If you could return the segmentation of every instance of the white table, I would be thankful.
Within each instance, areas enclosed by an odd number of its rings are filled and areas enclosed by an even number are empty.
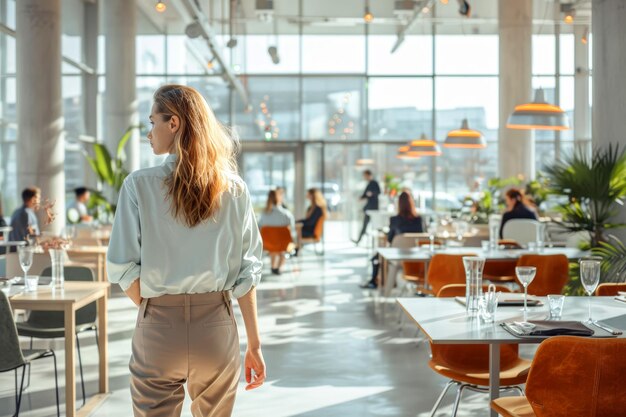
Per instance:
[[[407,248],[378,248],[377,251],[381,259],[381,279],[385,294],[389,294],[389,290],[388,286],[393,286],[393,281],[387,278],[387,263],[390,262],[412,261],[425,263],[425,273],[427,272],[429,263],[434,254],[449,254],[453,255],[470,254],[482,257],[489,261],[499,261],[517,259],[523,255],[528,254],[551,255],[564,254],[569,260],[576,260],[588,255],[590,253],[574,248],[544,248],[539,251],[530,251],[526,249],[521,249],[491,250],[485,251],[480,247],[456,247],[436,249],[432,253],[427,246]]]
[[[401,298],[396,300],[408,317],[412,319],[433,344],[489,344],[490,385],[490,400],[499,398],[500,344],[540,343],[543,338],[516,338],[498,324],[505,321],[523,321],[523,314],[520,307],[498,307],[496,324],[483,324],[480,319],[467,317],[465,311],[465,307],[451,298]],[[592,315],[594,319],[600,320],[612,326],[626,331],[626,303],[617,301],[612,297],[592,297]],[[588,297],[566,297],[563,312],[562,320],[586,320],[588,312]],[[529,307],[528,320],[546,319],[548,313],[547,299],[540,297],[545,305],[537,307]],[[597,335],[608,336],[606,331],[590,326],[595,330]],[[496,417],[497,413],[492,410],[491,416]]]

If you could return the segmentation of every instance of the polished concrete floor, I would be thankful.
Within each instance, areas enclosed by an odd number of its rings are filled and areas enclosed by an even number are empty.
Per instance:
[[[365,280],[368,273],[368,250],[339,240],[326,244],[325,256],[317,256],[310,249],[288,262],[282,276],[272,276],[267,269],[259,289],[259,313],[264,355],[267,363],[268,382],[258,390],[244,391],[241,383],[234,414],[238,417],[389,416],[428,416],[431,407],[446,381],[433,373],[427,365],[429,354],[428,343],[418,340],[414,325],[407,322],[399,329],[396,308],[389,302],[383,315],[383,303],[374,292],[360,289],[357,284]],[[118,417],[132,415],[129,388],[128,363],[136,309],[119,291],[115,291],[109,305],[109,326],[110,384],[112,395],[91,415]],[[32,382],[24,397],[21,415],[28,417],[56,415],[52,365],[44,360],[33,365]],[[86,374],[88,396],[97,391],[97,353],[92,335],[82,335],[81,342]],[[13,373],[0,374],[0,416],[12,415],[14,409],[13,394]],[[466,393],[458,416],[488,416],[486,395]],[[449,393],[437,416],[449,415],[454,394]],[[245,333],[239,317],[241,340],[241,350],[245,351]],[[53,344],[59,357],[63,359],[62,342]],[[191,416],[187,401],[183,409],[183,416]],[[63,384],[62,363],[59,372]]]

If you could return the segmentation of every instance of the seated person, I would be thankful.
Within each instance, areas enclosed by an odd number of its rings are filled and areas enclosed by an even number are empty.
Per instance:
[[[303,238],[310,238],[314,237],[314,231],[318,221],[322,218],[325,218],[327,214],[327,204],[320,190],[315,188],[312,188],[307,191],[307,198],[310,202],[310,206],[307,210],[305,219],[301,219],[296,222],[297,240],[296,257],[298,251],[301,247],[301,242]]]
[[[39,231],[38,220],[35,211],[39,208],[40,200],[40,189],[36,187],[30,187],[22,190],[22,195],[23,205],[15,210],[12,215],[10,226],[13,228],[9,234],[9,241],[23,241],[30,237],[39,236]],[[11,251],[15,252],[16,248],[12,246]]]
[[[400,194],[398,204],[398,215],[391,217],[390,220],[389,231],[387,235],[388,242],[391,243],[396,235],[407,233],[419,233],[423,232],[423,221],[421,217],[417,212],[414,200],[409,192],[404,191]],[[378,286],[376,280],[379,269],[379,259],[377,254],[371,260],[373,269],[371,280],[360,287],[365,288],[370,288],[374,289]]]
[[[294,228],[294,217],[290,212],[281,205],[279,194],[276,190],[271,190],[268,194],[268,196],[265,208],[261,214],[258,223],[259,228],[266,226],[275,226],[273,227],[288,226],[292,231]],[[272,273],[278,275],[280,274],[280,270],[285,261],[283,253],[276,253],[270,252],[271,268]]]
[[[79,223],[90,223],[94,218],[88,214],[87,207],[86,205],[90,198],[90,194],[89,190],[85,187],[79,187],[74,190],[75,194],[75,200],[68,205],[68,218],[70,218],[69,213],[70,210],[76,210],[79,216]]]
[[[524,197],[521,190],[515,188],[511,188],[506,192],[505,196],[506,212],[503,214],[500,227],[500,238],[503,238],[502,234],[504,225],[508,220],[515,219],[525,219],[538,220],[536,213],[527,206],[524,202]]]
[[[5,221],[2,207],[2,203],[0,200],[0,227],[6,227],[7,225],[6,221]],[[5,254],[6,252],[6,248],[4,247],[0,247],[0,255]],[[4,240],[4,233],[0,231],[0,240]]]

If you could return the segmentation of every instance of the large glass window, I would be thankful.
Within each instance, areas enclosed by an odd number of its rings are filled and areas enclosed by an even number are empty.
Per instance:
[[[476,35],[472,36],[460,35],[438,35],[435,39],[435,73],[440,74],[498,74],[499,60],[498,37],[495,35]]]
[[[307,77],[303,79],[302,124],[302,138],[306,140],[363,140],[365,132],[365,121],[364,78],[340,77]]]
[[[411,35],[405,35],[404,41],[401,42],[399,47],[392,53],[392,49],[398,41],[398,37],[394,35],[375,35],[368,38],[368,73],[374,75],[409,75],[432,74],[432,37],[424,35],[419,36]]]
[[[407,140],[418,137],[421,133],[432,134],[432,78],[392,78],[370,78],[368,84],[369,134],[370,140]]]
[[[302,72],[305,73],[365,73],[365,37],[361,35],[344,35],[340,36],[324,35],[304,35],[302,38]]]

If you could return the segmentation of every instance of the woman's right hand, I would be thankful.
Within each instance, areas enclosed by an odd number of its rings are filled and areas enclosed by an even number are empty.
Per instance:
[[[248,348],[245,355],[244,362],[246,382],[249,384],[244,388],[247,390],[255,389],[263,385],[266,377],[266,369],[264,359],[260,348]]]

